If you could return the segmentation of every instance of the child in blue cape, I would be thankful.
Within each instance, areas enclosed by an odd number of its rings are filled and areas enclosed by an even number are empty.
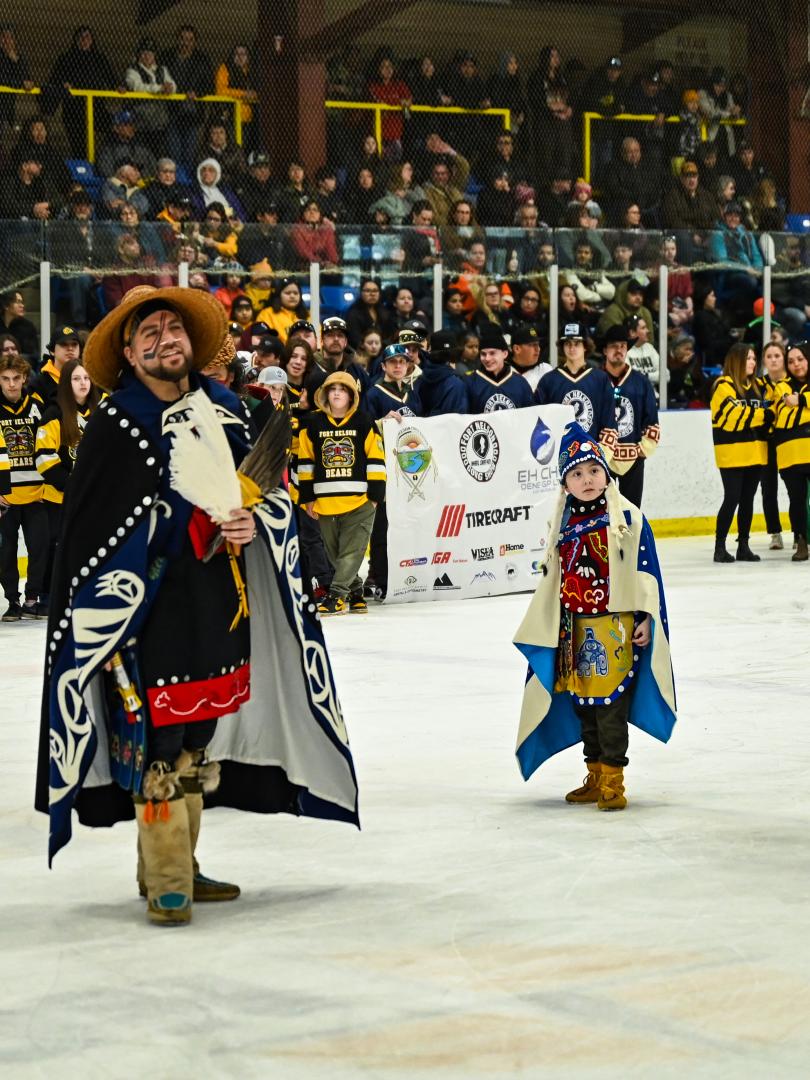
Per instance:
[[[529,663],[516,754],[525,780],[540,764],[559,751],[582,740],[588,772],[582,786],[565,795],[569,803],[596,803],[601,810],[625,809],[623,769],[627,765],[628,722],[667,742],[677,717],[670,655],[665,599],[653,534],[642,512],[619,494],[599,444],[576,423],[569,425],[561,440],[558,465],[561,489],[549,536],[549,549],[540,582],[514,642]]]

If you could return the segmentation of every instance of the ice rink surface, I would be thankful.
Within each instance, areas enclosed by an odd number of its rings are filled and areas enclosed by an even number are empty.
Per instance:
[[[200,852],[205,872],[241,883],[244,896],[232,905],[197,905],[191,927],[168,930],[149,926],[135,890],[135,825],[92,831],[77,826],[71,845],[46,869],[46,819],[31,810],[44,625],[0,625],[3,706],[0,733],[0,1074],[4,1079],[233,1077],[289,1080],[646,1077],[804,1077],[810,1075],[810,742],[808,734],[808,566],[790,564],[790,552],[768,553],[757,536],[762,565],[713,566],[708,538],[659,542],[668,597],[680,718],[669,746],[632,730],[626,812],[608,815],[561,799],[583,774],[578,748],[557,756],[524,785],[513,755],[525,665],[511,643],[527,596],[379,608],[329,621],[327,631],[359,776],[363,832],[344,825],[216,811],[205,814]]]

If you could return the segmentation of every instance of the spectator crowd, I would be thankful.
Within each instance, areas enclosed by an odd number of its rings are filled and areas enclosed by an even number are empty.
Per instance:
[[[519,337],[534,330],[546,362],[557,347],[547,341],[550,310],[556,305],[559,325],[573,320],[583,327],[586,357],[600,356],[610,327],[622,325],[629,335],[631,362],[657,386],[666,371],[671,405],[707,404],[709,380],[731,346],[762,328],[760,273],[766,258],[774,265],[773,313],[778,341],[803,337],[810,310],[804,239],[780,235],[774,251],[764,249],[760,234],[783,230],[786,206],[741,126],[748,108],[747,82],[720,69],[680,71],[664,60],[629,77],[619,55],[591,72],[553,46],[541,50],[526,78],[517,54],[504,55],[496,71],[484,73],[471,53],[462,50],[444,67],[428,55],[400,61],[391,49],[381,47],[363,68],[348,52],[332,57],[328,66],[328,97],[381,102],[401,109],[382,114],[382,144],[367,130],[367,117],[345,109],[327,112],[327,162],[311,175],[299,160],[275,176],[261,138],[261,85],[248,43],[237,44],[219,65],[200,48],[194,26],[179,26],[174,43],[140,38],[124,71],[117,71],[86,25],[76,28],[70,47],[56,58],[41,89],[39,112],[17,130],[15,95],[3,95],[0,125],[6,183],[0,193],[0,218],[44,225],[43,253],[53,265],[55,314],[82,335],[135,284],[169,284],[185,262],[192,287],[212,290],[240,329],[246,350],[258,335],[276,332],[285,346],[290,326],[308,315],[304,304],[309,264],[319,263],[324,283],[346,286],[334,311],[345,318],[350,344],[368,364],[416,317],[425,327],[440,321],[433,309],[432,267],[441,262],[445,276],[441,322],[469,366],[477,361],[482,333],[495,330],[520,349]],[[70,87],[135,90],[154,99],[119,99],[96,108],[98,153],[93,167],[85,161],[84,99],[70,95]],[[23,356],[36,367],[41,357],[35,328],[23,313],[24,295],[13,289],[4,297],[3,323]],[[11,25],[0,28],[0,83],[30,89],[30,69]],[[593,183],[582,180],[581,116],[586,111],[606,118],[593,125]],[[412,106],[509,109],[510,131],[496,117],[423,113]],[[668,310],[659,312],[657,268],[668,266]],[[663,362],[656,351],[657,324],[666,320],[668,348]],[[560,266],[558,293],[550,296],[550,266]],[[239,110],[243,143],[234,141],[233,108]],[[54,134],[60,109],[68,153]],[[611,120],[624,112],[651,118],[630,123]],[[199,101],[212,93],[232,99],[234,105]]]

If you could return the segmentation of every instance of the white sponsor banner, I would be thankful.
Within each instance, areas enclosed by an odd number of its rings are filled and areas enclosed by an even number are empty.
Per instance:
[[[546,546],[548,520],[559,489],[557,462],[560,436],[575,415],[571,406],[551,405],[491,412],[476,416],[452,414],[426,419],[386,420],[383,424],[387,473],[388,556],[389,568],[387,602],[404,602],[465,598],[533,590]]]

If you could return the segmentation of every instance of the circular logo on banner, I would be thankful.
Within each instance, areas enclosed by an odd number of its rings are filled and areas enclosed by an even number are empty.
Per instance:
[[[487,401],[484,407],[484,412],[502,411],[510,409],[517,409],[514,401],[506,395],[501,393],[494,393]]]
[[[626,396],[622,396],[616,401],[615,410],[618,433],[619,437],[623,438],[632,434],[634,427],[635,416],[632,403]]]
[[[561,404],[574,406],[575,414],[575,419],[586,431],[590,431],[594,420],[594,412],[592,403],[588,396],[582,391],[578,389],[572,389],[566,393],[562,400]]]
[[[495,473],[499,456],[499,444],[495,431],[486,421],[476,420],[465,429],[460,438],[459,447],[461,460],[468,474],[475,480],[481,482],[488,482]]]

